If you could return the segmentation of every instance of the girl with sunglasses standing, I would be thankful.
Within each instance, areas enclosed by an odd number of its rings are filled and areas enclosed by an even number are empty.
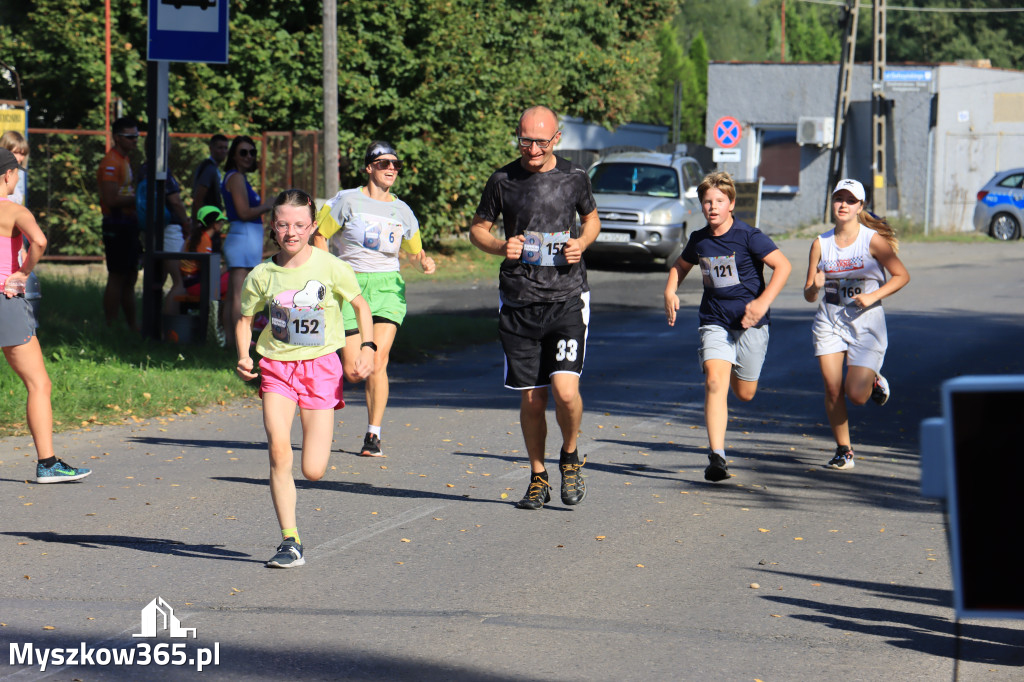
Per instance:
[[[252,138],[243,135],[233,138],[229,151],[221,188],[226,214],[230,222],[228,232],[223,241],[222,250],[229,273],[227,298],[223,313],[222,322],[228,347],[234,343],[234,328],[241,315],[241,291],[243,282],[250,271],[263,260],[264,231],[261,216],[272,208],[272,203],[261,203],[261,198],[248,181],[246,174],[256,169],[258,164],[255,144]]]
[[[835,454],[827,464],[830,468],[845,470],[854,468],[854,455],[851,445],[846,398],[856,405],[863,405],[870,399],[883,406],[890,395],[888,383],[880,373],[887,347],[887,332],[881,300],[903,288],[910,280],[909,273],[897,255],[898,241],[893,230],[884,219],[877,218],[864,208],[865,190],[861,183],[852,179],[842,179],[831,194],[835,228],[817,237],[811,246],[804,296],[808,302],[817,302],[819,293],[823,291],[812,329],[815,354],[818,359],[825,386],[825,408],[837,446]],[[847,365],[845,381],[843,375],[844,358]]]
[[[399,251],[405,251],[411,260],[427,275],[435,272],[435,262],[423,251],[416,217],[409,206],[390,192],[403,166],[394,147],[386,141],[373,141],[364,155],[364,167],[369,179],[364,187],[341,191],[322,208],[318,216],[319,229],[329,251],[350,264],[356,273],[363,298],[369,303],[373,319],[373,338],[376,350],[373,372],[366,380],[366,397],[368,424],[360,456],[384,457],[381,447],[381,425],[389,394],[387,367],[392,344],[406,314],[405,283],[400,273]],[[352,307],[346,304],[343,308],[347,336],[356,336],[343,349],[344,377],[351,382],[360,381],[353,371],[361,339]]]

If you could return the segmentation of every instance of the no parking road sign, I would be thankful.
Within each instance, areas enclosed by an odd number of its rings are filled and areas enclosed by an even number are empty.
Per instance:
[[[714,129],[714,139],[717,146],[724,148],[731,148],[737,145],[741,139],[742,131],[742,127],[737,119],[730,116],[720,118],[715,124]]]

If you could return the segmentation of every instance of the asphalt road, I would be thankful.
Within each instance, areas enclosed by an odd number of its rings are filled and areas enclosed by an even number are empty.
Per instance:
[[[265,441],[258,401],[245,401],[188,416],[60,434],[55,438],[60,457],[96,472],[78,484],[35,485],[29,439],[6,439],[0,455],[0,680],[245,679],[418,680],[1021,680],[1024,663],[1024,622],[953,620],[950,570],[941,505],[918,494],[917,430],[921,418],[938,415],[940,381],[964,373],[1024,373],[1019,348],[1024,325],[1021,277],[1024,244],[908,244],[901,253],[913,277],[909,287],[887,302],[890,347],[885,372],[894,391],[889,404],[851,409],[856,468],[848,473],[823,469],[833,450],[809,339],[813,307],[800,296],[809,242],[782,242],[795,273],[773,309],[772,339],[758,397],[747,405],[732,401],[727,447],[733,479],[716,485],[704,482],[703,388],[695,353],[699,280],[684,282],[680,320],[669,329],[660,306],[664,274],[592,270],[594,314],[583,382],[587,499],[572,509],[555,500],[539,512],[514,509],[528,482],[515,394],[501,388],[501,353],[496,343],[447,354],[427,364],[392,366],[392,397],[384,427],[385,460],[357,458],[365,417],[360,389],[347,390],[349,405],[339,416],[332,466],[322,482],[299,482],[299,521],[308,564],[286,572],[262,567],[280,540],[268,492]],[[64,647],[102,650],[175,643],[186,661],[216,648],[219,660],[197,676],[193,666],[11,665],[30,643],[36,651]],[[496,282],[454,285],[422,284],[410,290],[411,308],[492,314]],[[160,596],[185,628],[195,628],[198,638],[142,638],[140,611]],[[1007,523],[1007,542],[1016,542],[1017,524]]]

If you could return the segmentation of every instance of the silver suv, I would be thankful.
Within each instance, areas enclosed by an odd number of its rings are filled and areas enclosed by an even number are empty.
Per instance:
[[[670,268],[682,252],[689,230],[702,226],[703,216],[697,196],[697,187],[704,174],[695,158],[655,152],[618,152],[602,157],[588,170],[601,222],[601,233],[587,251],[588,255],[626,260],[642,260],[665,259],[665,269]]]

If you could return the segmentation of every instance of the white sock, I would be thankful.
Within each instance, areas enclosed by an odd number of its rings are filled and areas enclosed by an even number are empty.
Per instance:
[[[379,439],[381,434],[381,426],[368,425],[367,432],[377,436]]]

